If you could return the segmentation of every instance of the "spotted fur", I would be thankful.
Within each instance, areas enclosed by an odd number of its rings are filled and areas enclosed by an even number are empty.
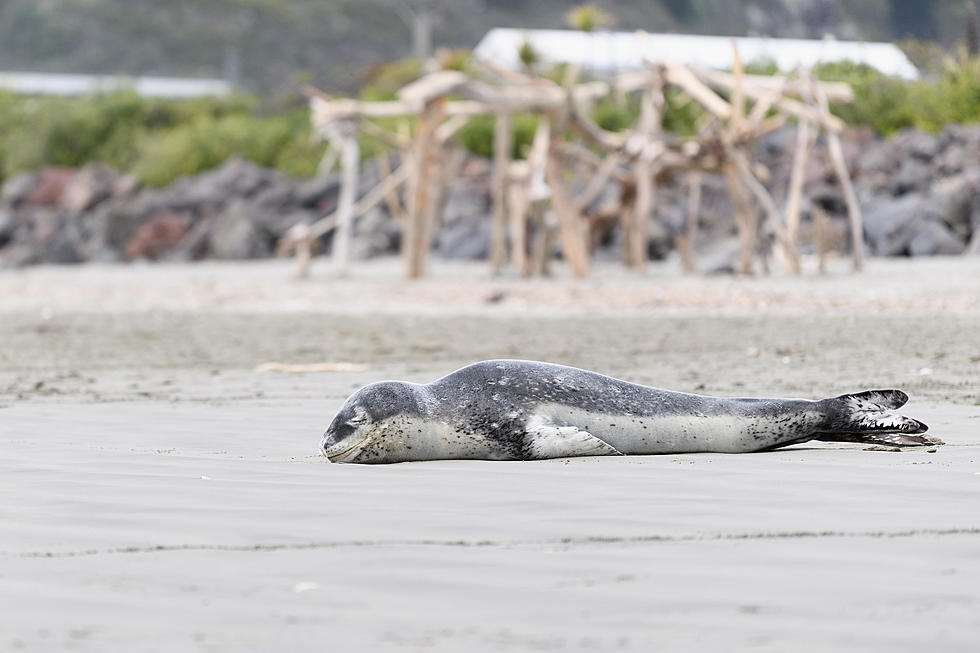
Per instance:
[[[330,460],[338,462],[390,462],[460,458],[503,460],[522,460],[576,456],[702,452],[742,453],[769,450],[815,439],[909,446],[938,443],[920,434],[928,428],[920,422],[891,412],[909,400],[900,390],[877,390],[822,400],[722,398],[674,392],[635,384],[576,368],[531,361],[499,360],[473,364],[426,385],[388,381],[364,387],[349,398],[324,434],[321,445]]]

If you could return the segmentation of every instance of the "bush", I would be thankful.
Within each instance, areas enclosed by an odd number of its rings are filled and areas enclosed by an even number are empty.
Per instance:
[[[865,65],[850,63],[829,64],[819,67],[815,72],[820,79],[847,82],[854,88],[855,96],[854,102],[833,107],[835,113],[849,124],[870,126],[879,134],[887,136],[901,129],[911,127],[930,132],[939,132],[948,124],[961,124],[980,123],[980,60],[975,59],[957,62],[947,58],[945,68],[939,75],[911,82],[884,75]]]
[[[303,109],[270,116],[259,116],[255,99],[245,96],[218,99],[176,100],[143,99],[128,91],[73,99],[23,96],[0,92],[0,180],[20,171],[50,165],[77,167],[90,162],[101,162],[123,171],[133,171],[148,185],[163,185],[182,175],[195,173],[218,165],[231,155],[237,155],[265,166],[275,167],[294,175],[312,175],[322,154],[324,146],[311,142],[308,113]]]

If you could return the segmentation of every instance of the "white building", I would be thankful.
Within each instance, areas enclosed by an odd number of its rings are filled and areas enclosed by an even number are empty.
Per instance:
[[[0,72],[0,89],[26,94],[41,95],[76,96],[123,90],[131,90],[142,97],[181,99],[204,97],[221,97],[229,95],[233,90],[233,86],[226,81],[218,79],[206,79],[159,77],[96,76],[88,75],[36,73]]]
[[[594,74],[641,69],[646,61],[669,61],[697,67],[731,70],[733,60],[733,41],[737,44],[740,57],[745,64],[766,61],[775,63],[780,71],[788,72],[798,67],[812,67],[821,63],[848,61],[866,64],[885,74],[913,80],[919,76],[917,70],[900,49],[891,43],[839,41],[831,38],[821,40],[754,37],[736,37],[601,31],[588,33],[572,30],[532,30],[497,28],[488,32],[473,51],[477,56],[514,70],[520,69],[519,50],[525,40],[529,42],[544,64],[574,63]]]

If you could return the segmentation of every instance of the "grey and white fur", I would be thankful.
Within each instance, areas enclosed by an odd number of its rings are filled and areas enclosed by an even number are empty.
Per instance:
[[[721,398],[674,392],[630,383],[585,370],[535,361],[495,360],[472,364],[427,385],[390,381],[365,386],[349,397],[324,434],[320,446],[332,462],[381,463],[443,459],[527,460],[581,456],[707,452],[742,453],[765,451],[811,440],[858,442],[894,446],[941,445],[941,441],[920,434],[929,428],[921,422],[892,412],[906,403],[908,396],[900,390],[875,390],[814,401],[797,399]]]

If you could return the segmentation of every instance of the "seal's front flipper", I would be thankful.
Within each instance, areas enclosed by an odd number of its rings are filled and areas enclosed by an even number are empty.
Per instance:
[[[528,427],[525,440],[524,449],[525,459],[536,460],[555,458],[590,456],[623,455],[620,451],[590,433],[573,426],[553,426],[545,424]]]
[[[816,440],[836,442],[853,442],[891,446],[932,446],[943,444],[942,440],[921,434],[928,430],[928,426],[922,422],[891,411],[904,405],[908,400],[908,396],[900,390],[873,390],[860,393],[843,395],[832,399],[824,400],[827,415]]]

